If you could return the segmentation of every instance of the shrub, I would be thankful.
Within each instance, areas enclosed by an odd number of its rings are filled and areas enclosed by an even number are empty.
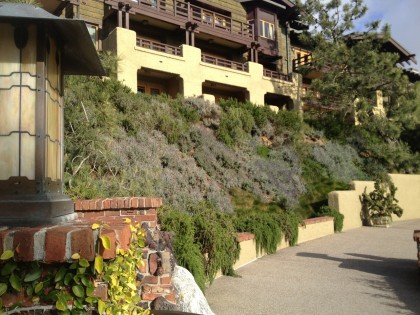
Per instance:
[[[158,213],[162,230],[171,231],[175,233],[173,240],[173,246],[174,252],[178,265],[184,267],[190,271],[194,277],[196,282],[202,291],[205,291],[206,278],[204,264],[204,258],[201,252],[200,244],[195,242],[196,227],[194,223],[194,219],[189,213],[185,212],[177,211],[168,206],[161,207]]]
[[[328,206],[322,206],[318,212],[316,214],[317,217],[328,216],[333,217],[334,219],[334,231],[337,232],[341,232],[343,228],[344,217],[345,216],[335,209],[332,208]]]
[[[202,271],[203,269],[205,281],[211,283],[220,269],[224,275],[234,275],[233,265],[239,257],[240,246],[237,240],[236,233],[231,216],[222,212],[209,203],[205,202],[191,204],[187,212],[181,212],[173,208],[166,207],[159,215],[162,228],[175,233],[174,242],[175,255],[185,267],[191,271],[202,289],[204,288],[203,283]],[[198,258],[197,247],[200,251],[201,259]],[[199,261],[203,263],[199,267]]]
[[[222,114],[219,129],[218,127],[217,134],[218,138],[228,146],[232,146],[236,145],[244,140],[250,133],[255,124],[254,118],[250,112],[244,109],[236,107],[232,107]]]
[[[366,176],[362,170],[362,162],[355,149],[349,145],[342,145],[336,142],[328,141],[323,145],[315,145],[313,148],[313,158],[318,162],[325,167],[328,172],[329,177],[335,181],[348,183],[353,180],[361,180],[366,179]]]
[[[264,251],[269,254],[272,254],[276,252],[278,244],[280,243],[282,234],[278,222],[273,214],[264,212],[256,213],[242,215],[238,215],[235,220],[235,226],[237,231],[242,232],[252,232],[255,236],[256,248],[257,252],[262,253],[264,249]]]
[[[385,217],[392,221],[391,215],[394,214],[399,217],[401,217],[403,213],[403,209],[398,205],[398,201],[395,196],[397,189],[391,179],[388,175],[384,175],[376,180],[374,186],[374,190],[368,194],[366,191],[366,187],[364,193],[360,196],[360,200],[362,204],[362,209],[361,216],[363,221],[365,225],[372,225],[372,220],[381,218]]]
[[[298,230],[299,225],[302,221],[296,213],[292,210],[286,210],[284,211],[278,212],[276,216],[278,224],[283,232],[286,240],[289,244],[290,246],[294,246],[296,245],[298,241],[299,229]]]

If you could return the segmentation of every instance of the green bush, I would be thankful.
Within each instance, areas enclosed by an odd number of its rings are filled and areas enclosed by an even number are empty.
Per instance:
[[[194,277],[196,282],[202,291],[205,291],[206,279],[205,270],[204,266],[205,262],[200,248],[200,244],[195,242],[196,227],[194,223],[194,219],[189,213],[185,212],[177,211],[165,205],[164,207],[160,208],[158,212],[162,230],[171,231],[175,233],[173,240],[173,247],[178,265],[184,267],[190,271]]]
[[[175,232],[174,243],[174,247],[175,255],[180,265],[188,269],[194,276],[201,289],[204,290],[206,282],[211,283],[220,269],[224,275],[234,275],[233,265],[239,257],[240,248],[231,216],[220,211],[210,204],[203,202],[190,206],[188,211],[183,212],[169,207],[164,207],[163,211],[159,211],[159,219],[163,230]]]
[[[343,228],[344,217],[345,216],[335,209],[332,208],[328,206],[322,206],[316,214],[317,217],[327,216],[335,218],[334,219],[334,231],[337,232],[341,232]]]
[[[278,244],[281,242],[281,238],[282,234],[277,220],[274,214],[262,212],[258,213],[254,212],[254,213],[242,215],[238,215],[235,220],[235,226],[238,232],[249,232],[255,235],[256,248],[257,252],[262,253],[263,250],[269,254],[272,254],[276,252]]]
[[[255,123],[254,119],[251,113],[245,109],[243,109],[236,107],[231,107],[226,112],[221,115],[220,125],[217,131],[217,135],[219,139],[227,145],[232,146],[236,145],[244,140],[250,133]]]

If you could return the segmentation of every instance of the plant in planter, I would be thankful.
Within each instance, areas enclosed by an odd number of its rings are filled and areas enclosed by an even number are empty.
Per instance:
[[[388,226],[392,221],[391,215],[394,214],[399,217],[401,217],[403,213],[403,209],[398,205],[398,201],[395,196],[397,189],[389,176],[385,176],[378,178],[375,182],[373,192],[366,193],[366,187],[364,193],[359,197],[362,205],[361,217],[364,225],[373,226],[377,225],[384,226]]]

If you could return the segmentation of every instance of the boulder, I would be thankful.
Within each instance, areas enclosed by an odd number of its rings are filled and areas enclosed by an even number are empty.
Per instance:
[[[192,274],[188,270],[184,268],[179,266],[175,266],[172,278],[173,287],[176,292],[177,304],[180,310],[180,311],[199,314],[208,315],[214,315],[203,293],[200,289],[196,283]]]

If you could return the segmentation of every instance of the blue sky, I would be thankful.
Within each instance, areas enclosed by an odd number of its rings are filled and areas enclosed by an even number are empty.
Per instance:
[[[367,13],[361,21],[362,26],[368,21],[377,20],[381,20],[382,24],[387,23],[391,25],[391,33],[392,37],[410,52],[417,55],[416,56],[418,63],[417,65],[410,65],[418,70],[420,67],[420,0],[364,0],[369,9]]]

